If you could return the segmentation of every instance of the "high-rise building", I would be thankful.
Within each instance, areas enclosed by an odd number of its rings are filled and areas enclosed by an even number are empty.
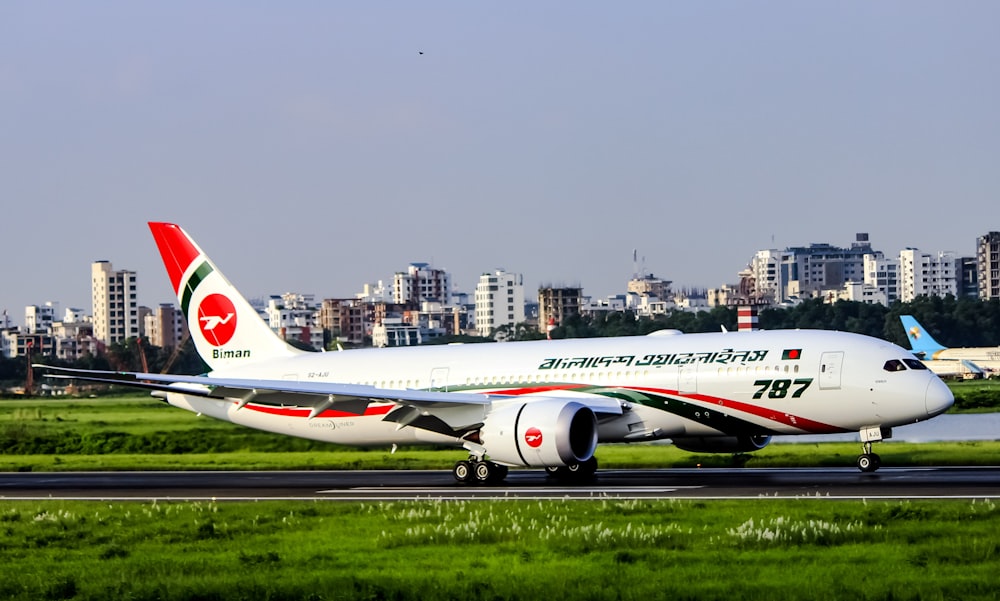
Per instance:
[[[497,270],[492,273],[485,273],[481,275],[475,291],[475,320],[477,335],[485,337],[491,336],[496,329],[505,326],[512,326],[525,321],[523,279],[521,274],[510,273],[503,270]]]
[[[981,236],[977,240],[977,263],[979,299],[987,300],[1000,298],[1000,232],[994,231]]]
[[[172,348],[178,346],[183,339],[187,330],[187,325],[179,310],[172,303],[165,303],[160,305],[146,317],[146,324],[145,331],[152,345],[164,348]]]
[[[451,281],[450,274],[443,270],[431,268],[427,263],[411,263],[406,272],[398,272],[394,274],[393,291],[393,302],[397,304],[410,304],[416,306],[425,301],[437,301],[445,304],[450,300],[451,290]]]
[[[813,243],[806,247],[790,247],[781,252],[775,249],[758,251],[751,260],[749,268],[753,283],[749,298],[738,302],[765,303],[769,302],[780,303],[792,297],[805,298],[816,298],[833,289],[841,289],[846,282],[863,282],[865,277],[864,255],[874,253],[867,233],[858,233],[850,248],[843,248],[824,243]]]
[[[864,284],[884,294],[887,304],[897,301],[899,297],[899,274],[900,262],[899,258],[886,258],[880,251],[864,255]]]
[[[41,333],[51,333],[57,309],[57,304],[48,302],[43,305],[30,305],[25,308],[25,325],[26,333],[32,334]]]
[[[547,332],[549,325],[560,326],[567,317],[580,313],[583,302],[582,287],[564,287],[558,288],[549,286],[540,288],[538,293],[539,305],[539,331]]]
[[[322,328],[318,326],[319,309],[312,294],[286,293],[280,296],[273,296],[268,299],[266,314],[270,328],[286,341],[296,340],[317,350],[322,350],[324,339]]]
[[[978,298],[979,294],[978,281],[978,262],[976,257],[962,257],[958,259],[958,289],[960,297],[974,298]]]
[[[957,296],[958,284],[956,269],[957,260],[955,254],[950,252],[941,252],[934,255],[921,252],[911,248],[901,251],[899,256],[900,274],[899,278],[900,294],[900,301],[909,302],[920,296],[945,296],[949,294]]]
[[[808,247],[787,248],[782,257],[782,270],[780,275],[785,293],[803,298],[816,298],[831,289],[839,289],[847,282],[864,282],[864,255],[873,252],[867,233],[858,233],[850,248],[842,248],[822,243],[812,244]]]
[[[124,270],[115,271],[109,261],[103,260],[92,263],[92,291],[94,338],[105,344],[120,342],[141,335],[137,297],[136,272]]]

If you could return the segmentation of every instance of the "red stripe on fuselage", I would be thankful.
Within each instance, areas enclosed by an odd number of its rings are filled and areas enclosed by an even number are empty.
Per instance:
[[[627,387],[632,390],[662,394],[698,401],[739,411],[804,430],[815,434],[845,432],[843,428],[791,414],[778,411],[768,408],[728,399],[700,394],[684,394],[674,390],[639,387]]]
[[[388,405],[369,406],[361,415],[353,413],[330,409],[324,411],[315,417],[318,418],[351,418],[384,415],[390,412],[395,405],[387,404]],[[245,405],[244,409],[250,409],[255,411],[272,415],[278,415],[287,417],[308,418],[312,410],[308,408],[280,407],[251,404]]]
[[[171,281],[175,294],[178,292],[183,274],[200,253],[196,247],[180,228],[176,224],[156,222],[148,222],[149,226]]]
[[[497,390],[489,394],[516,396],[538,394],[554,391],[579,389],[588,387],[587,385],[579,384],[561,384],[559,385],[554,385],[535,387],[529,387],[504,390]]]

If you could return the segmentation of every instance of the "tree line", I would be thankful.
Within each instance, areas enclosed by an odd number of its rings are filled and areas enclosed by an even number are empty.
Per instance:
[[[50,356],[36,355],[32,357],[32,363],[64,367],[94,370],[132,371],[139,372],[143,371],[142,354],[146,355],[146,365],[149,373],[159,373],[165,369],[166,373],[185,374],[196,374],[208,372],[208,368],[197,353],[190,338],[186,338],[179,349],[172,347],[160,347],[149,344],[148,339],[130,338],[124,341],[113,343],[107,346],[103,353],[95,354],[88,353],[76,361],[61,360]],[[23,385],[27,375],[27,357],[8,358],[0,355],[0,390],[10,387]]]
[[[910,348],[908,339],[900,321],[900,315],[913,315],[940,344],[951,347],[1000,345],[1000,300],[981,301],[977,299],[948,297],[920,297],[910,302],[897,302],[887,306],[850,301],[840,301],[830,304],[820,299],[809,300],[790,308],[761,308],[758,317],[758,328],[767,330],[788,329],[815,329],[848,331],[887,340],[905,348]],[[673,329],[686,333],[714,332],[737,329],[738,312],[736,308],[716,307],[709,310],[696,312],[677,311],[666,315],[636,317],[632,312],[602,314],[590,316],[575,315],[568,318],[551,332],[551,338],[569,338],[644,335],[658,330]],[[517,328],[516,333],[526,332],[523,337],[513,335],[512,339],[544,338],[545,334]]]

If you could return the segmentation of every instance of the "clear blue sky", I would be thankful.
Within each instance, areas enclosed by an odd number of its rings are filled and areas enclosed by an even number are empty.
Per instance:
[[[858,231],[868,231],[876,248],[891,254],[906,246],[973,254],[975,237],[1000,226],[1000,2],[928,2],[293,2],[40,2],[13,0],[0,3],[0,182],[3,257],[0,303],[21,324],[24,305],[53,301],[90,310],[89,263],[100,258],[139,272],[140,302],[149,305],[174,300],[145,221],[174,221],[186,227],[247,296],[294,291],[326,296],[352,296],[366,280],[385,279],[415,260],[450,270],[458,287],[471,291],[479,274],[500,267],[523,273],[529,292],[541,282],[579,283],[595,297],[620,292],[632,271],[632,248],[637,248],[647,270],[683,286],[713,287],[731,281],[757,249],[823,242],[848,246]]]

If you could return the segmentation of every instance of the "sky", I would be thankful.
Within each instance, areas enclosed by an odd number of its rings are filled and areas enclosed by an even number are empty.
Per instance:
[[[1000,3],[990,1],[700,2],[256,2],[252,1],[90,2],[8,0],[0,4],[0,304],[20,324],[25,306],[49,301],[90,311],[90,263],[99,259],[138,273],[140,304],[175,301],[146,222],[171,220],[185,228],[248,298],[293,292],[350,298],[364,286],[420,261],[451,272],[455,287],[472,292],[480,274],[500,268],[523,274],[529,298],[540,284],[582,285],[585,294],[601,297],[622,292],[634,271],[633,249],[647,272],[674,282],[674,288],[732,284],[757,250],[822,242],[848,247],[858,232],[869,232],[873,246],[891,256],[906,247],[974,255],[976,236],[1000,229]]]

